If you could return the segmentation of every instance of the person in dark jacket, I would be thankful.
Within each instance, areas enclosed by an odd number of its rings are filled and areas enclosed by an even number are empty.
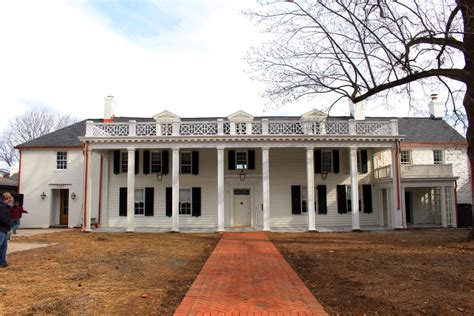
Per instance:
[[[4,268],[8,266],[6,259],[6,255],[8,243],[8,233],[11,229],[11,218],[10,209],[13,203],[13,199],[10,193],[4,193],[0,202],[0,268]]]

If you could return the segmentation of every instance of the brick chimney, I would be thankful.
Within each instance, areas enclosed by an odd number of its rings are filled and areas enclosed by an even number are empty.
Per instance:
[[[117,106],[117,104],[113,96],[106,96],[104,99],[104,122],[111,122],[114,120],[116,112]]]
[[[350,112],[351,116],[356,120],[365,120],[364,102],[362,101],[355,104],[350,100],[349,99],[349,104]]]
[[[438,99],[438,95],[436,94],[431,94],[431,99],[428,104],[429,109],[430,117],[435,119],[439,119],[443,117],[443,113],[442,104]]]

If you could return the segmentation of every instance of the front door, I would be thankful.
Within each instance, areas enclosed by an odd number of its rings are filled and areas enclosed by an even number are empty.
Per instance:
[[[68,219],[69,199],[69,190],[67,189],[61,189],[60,192],[60,222],[59,220],[60,225],[68,225]]]
[[[233,222],[234,226],[251,226],[251,208],[250,189],[234,189],[233,202]]]

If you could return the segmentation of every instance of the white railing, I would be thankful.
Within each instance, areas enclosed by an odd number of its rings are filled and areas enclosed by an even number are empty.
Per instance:
[[[431,177],[452,177],[453,175],[452,164],[436,164],[438,165],[430,164],[425,165],[401,165],[401,173],[402,177],[408,178]]]
[[[432,178],[449,177],[453,177],[453,170],[451,164],[440,164],[436,165],[432,164],[426,164],[424,165],[401,165],[401,170],[400,168],[402,178]],[[392,174],[391,165],[386,166],[375,169],[373,175],[374,179],[378,179],[391,178]]]
[[[132,120],[128,122],[114,123],[96,123],[92,121],[87,121],[86,126],[86,137],[109,137],[136,136],[145,137],[168,136],[212,136],[216,135],[221,136],[229,135],[236,136],[259,135],[317,135],[340,136],[344,135],[355,136],[361,135],[368,136],[398,136],[398,125],[397,120],[383,121],[357,121],[353,120],[343,121],[319,121],[273,120],[263,119],[258,121],[244,122],[233,122],[219,119],[214,121],[190,121],[166,123],[152,122],[137,122]]]

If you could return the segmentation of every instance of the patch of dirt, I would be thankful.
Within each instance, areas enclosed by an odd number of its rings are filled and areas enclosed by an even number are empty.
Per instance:
[[[404,315],[423,314],[474,314],[474,243],[467,240],[468,230],[461,229],[417,230],[351,233],[269,233],[271,240],[300,276],[310,290],[330,314],[400,314]]]
[[[88,234],[75,231],[15,238],[19,242],[58,243],[53,246],[21,252],[13,253],[8,256],[10,267],[0,270],[0,315],[27,314],[141,314],[172,315],[220,238],[220,234],[182,234],[92,233]]]

